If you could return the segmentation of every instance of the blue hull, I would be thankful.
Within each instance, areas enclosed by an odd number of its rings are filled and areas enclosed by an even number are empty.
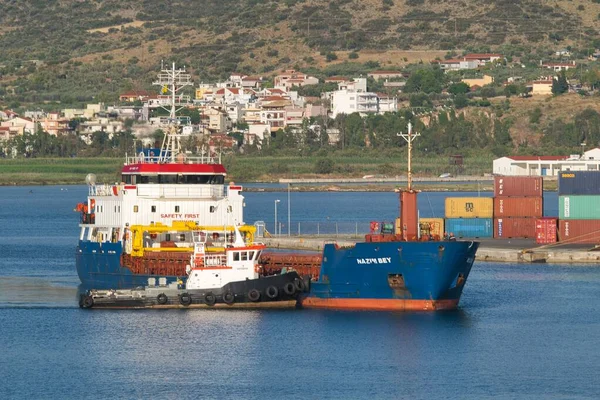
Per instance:
[[[121,267],[121,261],[122,247],[121,243],[109,243],[111,242],[100,243],[88,241],[79,241],[76,252],[76,267],[78,275],[84,288],[103,289],[129,289],[141,286],[146,286],[150,277],[158,278],[160,276],[154,275],[134,275],[129,268]],[[167,283],[175,282],[178,278],[174,276],[167,276]]]
[[[310,294],[302,304],[307,306],[334,308],[393,309],[419,309],[436,308],[436,303],[444,308],[456,308],[475,258],[479,243],[466,241],[432,241],[430,242],[394,242],[360,243],[351,248],[339,248],[332,244],[325,245],[319,280],[312,284]]]

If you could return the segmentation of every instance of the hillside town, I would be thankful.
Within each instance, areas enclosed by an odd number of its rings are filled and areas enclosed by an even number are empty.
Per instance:
[[[395,112],[410,105],[400,99],[411,73],[395,70],[375,70],[364,76],[353,77],[331,76],[322,80],[297,70],[284,70],[270,79],[233,72],[226,81],[196,84],[193,95],[178,95],[177,101],[190,111],[197,112],[198,119],[183,115],[180,121],[183,137],[201,136],[205,138],[211,152],[231,150],[245,144],[260,146],[275,136],[277,131],[287,129],[299,129],[306,123],[318,134],[323,126],[327,131],[329,145],[339,142],[339,130],[328,127],[327,121],[340,115],[357,113],[362,117],[372,114]],[[102,132],[110,136],[128,129],[142,145],[149,147],[157,145],[153,135],[165,114],[160,111],[169,101],[169,96],[144,90],[131,90],[119,94],[119,103],[111,105],[101,103],[87,104],[83,109],[67,108],[57,112],[27,111],[18,114],[12,110],[0,111],[0,139],[5,156],[19,156],[15,148],[10,146],[12,139],[41,131],[56,137],[67,135],[78,137],[86,144],[92,143],[95,134]],[[465,56],[432,61],[432,66],[448,74],[470,69],[479,77],[451,79],[465,85],[466,92],[472,95],[487,86],[497,84],[492,76],[486,72],[493,66],[501,67],[506,64],[505,56],[497,53],[472,53]],[[553,89],[561,73],[577,68],[576,61],[540,61],[540,69],[548,73],[536,80],[525,82],[519,77],[508,77],[503,86],[520,84],[524,89],[520,96],[548,96],[553,94]],[[323,91],[319,96],[303,96],[299,94],[300,88],[327,83],[337,90]],[[369,91],[368,82],[376,82],[385,92]],[[566,59],[569,55],[566,49],[556,51],[557,59]],[[568,85],[571,91],[581,90],[581,85]],[[242,140],[236,140],[230,135],[238,131]],[[595,52],[592,57],[596,60],[600,52]]]

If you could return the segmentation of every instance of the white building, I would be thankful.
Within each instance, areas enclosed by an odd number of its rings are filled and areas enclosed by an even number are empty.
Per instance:
[[[332,118],[335,118],[339,114],[351,114],[357,112],[362,116],[373,113],[378,113],[379,111],[378,97],[376,93],[368,92],[362,92],[343,90],[333,91],[331,100],[332,110]]]
[[[557,176],[560,171],[600,171],[600,148],[595,148],[585,152],[583,156],[578,155],[564,156],[511,156],[498,158],[493,161],[493,173],[499,175],[522,176]]]

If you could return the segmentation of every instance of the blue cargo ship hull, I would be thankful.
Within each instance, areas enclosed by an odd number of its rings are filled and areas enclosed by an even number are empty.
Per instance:
[[[435,310],[456,308],[475,258],[479,243],[470,241],[430,241],[426,242],[398,242],[358,243],[354,247],[340,248],[333,244],[325,244],[319,279],[312,283],[310,292],[302,301],[303,307],[355,309],[390,310]]]
[[[101,243],[89,241],[79,241],[76,252],[76,268],[83,287],[97,289],[129,289],[141,286],[146,286],[150,277],[158,278],[159,275],[135,274],[128,268],[121,266],[121,262],[122,246],[120,242],[114,243],[107,242]],[[166,276],[168,284],[175,281],[179,278],[175,276]],[[185,281],[184,277],[180,277]]]

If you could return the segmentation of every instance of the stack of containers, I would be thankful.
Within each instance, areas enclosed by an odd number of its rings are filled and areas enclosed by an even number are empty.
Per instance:
[[[596,244],[600,243],[600,171],[566,171],[559,173],[558,183],[559,207],[559,241],[571,243],[581,243]]]
[[[494,238],[532,238],[536,237],[536,225],[537,219],[543,217],[543,181],[541,177],[523,176],[495,176],[494,181]]]
[[[491,238],[493,231],[492,226],[493,206],[493,202],[492,198],[486,197],[447,197],[445,201],[445,214],[446,218],[445,225],[445,230],[448,234],[452,234],[456,237],[479,238]]]

